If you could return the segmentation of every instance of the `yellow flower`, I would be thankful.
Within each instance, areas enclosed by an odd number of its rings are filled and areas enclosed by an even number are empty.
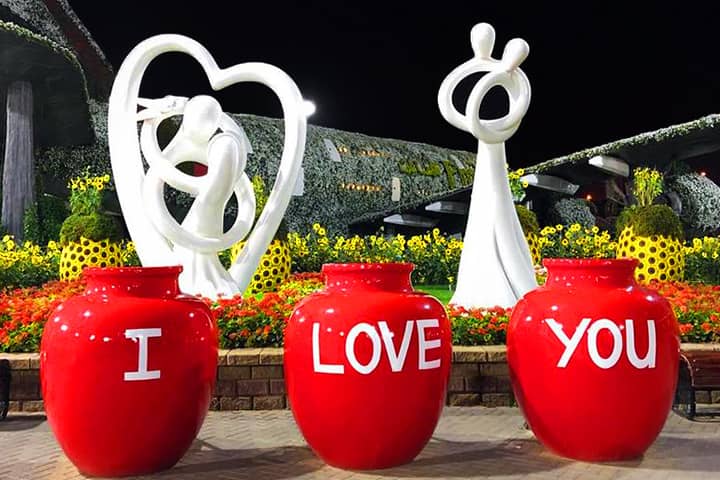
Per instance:
[[[555,226],[555,228],[557,231],[561,231],[563,229],[563,225],[559,224]]]
[[[318,235],[323,236],[327,235],[326,234],[326,230],[324,228],[320,227],[317,231]]]

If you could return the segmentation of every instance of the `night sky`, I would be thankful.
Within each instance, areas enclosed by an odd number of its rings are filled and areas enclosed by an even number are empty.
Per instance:
[[[504,1],[440,2],[347,2],[195,1],[190,9],[177,0],[114,1],[70,0],[72,6],[117,70],[126,54],[142,39],[158,33],[183,33],[206,45],[221,67],[248,61],[264,61],[282,68],[295,79],[304,97],[315,102],[318,108],[310,123],[345,130],[474,151],[475,139],[444,122],[436,105],[438,87],[447,73],[471,56],[469,33],[475,23],[486,21],[496,27],[496,58],[509,38],[522,37],[530,44],[530,54],[523,67],[533,87],[533,100],[521,128],[508,144],[510,164],[515,167],[535,163],[584,148],[720,111],[720,22],[709,6],[714,2],[659,2],[646,8],[634,7],[635,2],[576,2],[549,7],[537,2]],[[210,92],[201,69],[186,56],[176,54],[161,56],[148,71],[141,92],[142,96],[191,95]],[[280,116],[280,104],[264,86],[234,86],[216,96],[229,112]],[[486,116],[498,116],[507,105],[502,94],[488,99]],[[461,90],[458,104],[465,108]],[[473,83],[467,81],[465,96]]]

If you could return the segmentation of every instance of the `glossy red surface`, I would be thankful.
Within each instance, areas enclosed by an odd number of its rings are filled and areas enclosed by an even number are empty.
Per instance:
[[[631,259],[607,260],[549,259],[544,261],[548,274],[547,284],[527,294],[515,307],[508,327],[507,353],[515,396],[529,425],[540,442],[559,455],[586,461],[626,460],[641,456],[657,437],[665,422],[673,401],[679,360],[679,342],[677,322],[669,303],[653,291],[639,286],[632,277],[637,260]],[[651,332],[654,328],[654,343]]]
[[[172,467],[189,448],[200,428],[208,408],[215,379],[217,359],[217,331],[208,308],[200,299],[179,294],[177,280],[181,267],[86,269],[85,274],[88,281],[85,294],[70,299],[58,307],[47,321],[42,339],[40,366],[42,390],[48,421],[60,445],[68,457],[82,473],[94,476],[127,476],[153,472]],[[143,342],[147,361],[146,368],[141,367]]]
[[[305,439],[318,456],[330,465],[348,469],[374,469],[387,468],[409,462],[422,450],[432,435],[444,405],[451,360],[451,335],[449,323],[443,306],[433,297],[414,292],[410,283],[411,264],[333,264],[322,267],[327,276],[326,288],[302,301],[291,316],[286,330],[284,359],[287,390],[294,417]],[[425,338],[425,348],[421,349],[420,334]]]

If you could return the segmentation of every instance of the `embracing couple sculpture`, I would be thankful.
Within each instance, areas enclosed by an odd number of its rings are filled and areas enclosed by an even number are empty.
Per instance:
[[[261,258],[280,224],[300,170],[305,144],[307,125],[301,92],[289,76],[277,68],[263,63],[247,63],[220,70],[209,52],[200,44],[181,35],[160,35],[141,42],[127,57],[117,74],[110,99],[108,119],[110,152],[115,184],[126,223],[143,266],[183,265],[179,286],[184,292],[214,298],[242,293],[246,289]],[[528,45],[521,39],[510,40],[500,60],[491,58],[495,34],[490,24],[477,24],[470,33],[474,56],[450,73],[441,86],[438,97],[441,112],[449,123],[474,135],[479,141],[474,186],[455,294],[451,303],[468,307],[511,306],[536,284],[529,251],[517,218],[507,180],[504,142],[515,133],[530,104],[530,84],[519,66],[528,54]],[[204,69],[214,91],[239,82],[260,82],[274,91],[280,100],[284,116],[284,145],[277,178],[261,215],[253,227],[256,203],[253,189],[245,170],[249,145],[243,131],[212,97],[201,95],[190,99],[171,96],[153,100],[139,98],[139,88],[145,70],[156,57],[167,52],[183,52],[195,58]],[[490,88],[500,85],[509,93],[509,113],[500,119],[484,120],[477,118],[481,103]],[[196,198],[181,224],[172,217],[164,200],[165,184]],[[487,72],[472,90],[463,113],[458,112],[451,101],[454,89],[468,74]],[[164,120],[182,114],[180,129],[164,149],[158,146],[157,129]],[[248,236],[246,244],[228,271],[220,264],[218,253]],[[239,212],[231,229],[223,231],[224,207],[234,193]],[[185,161],[207,165],[207,172],[201,176],[187,175],[176,167]]]

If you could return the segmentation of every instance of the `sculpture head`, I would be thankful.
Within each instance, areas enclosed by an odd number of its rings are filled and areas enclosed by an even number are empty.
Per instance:
[[[218,130],[220,123],[220,118],[223,112],[221,106],[218,101],[211,97],[206,95],[199,95],[190,99],[185,106],[183,113],[182,129],[184,134],[188,136],[197,142],[207,142]]]

